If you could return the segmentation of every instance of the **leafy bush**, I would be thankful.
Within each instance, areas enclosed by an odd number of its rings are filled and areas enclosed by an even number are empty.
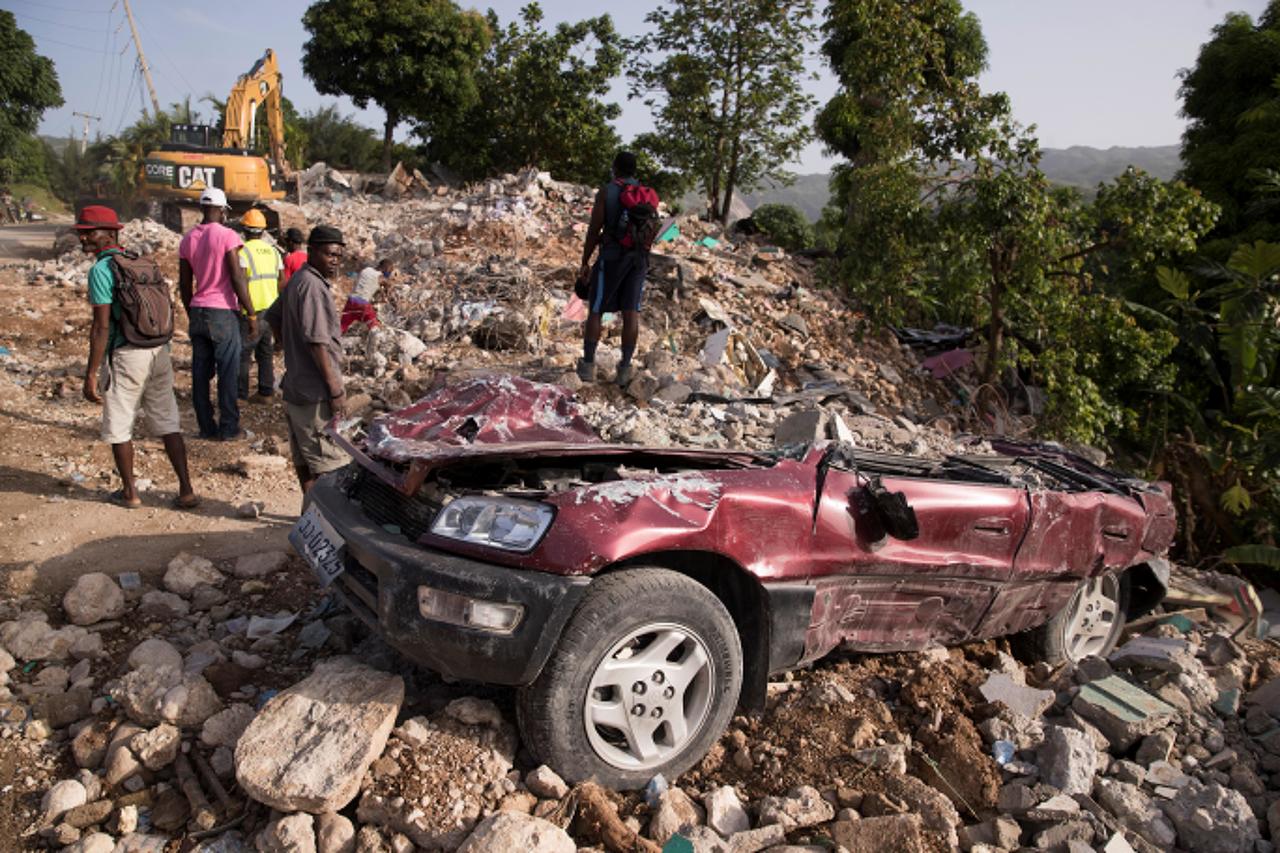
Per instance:
[[[764,204],[753,212],[752,219],[761,232],[778,245],[790,251],[812,248],[815,241],[814,227],[796,206],[784,204]]]

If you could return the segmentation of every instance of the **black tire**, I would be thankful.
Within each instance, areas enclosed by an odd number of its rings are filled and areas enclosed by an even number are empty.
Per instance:
[[[617,790],[641,788],[658,772],[673,780],[700,759],[724,731],[736,707],[742,680],[742,649],[733,620],[720,600],[702,585],[678,573],[658,568],[632,568],[602,577],[592,583],[538,679],[518,692],[517,716],[524,743],[531,753],[572,783],[590,778]],[[594,709],[612,708],[627,721],[627,730],[593,722],[589,733],[587,703],[590,696]],[[591,684],[619,677],[633,685],[629,690]],[[638,737],[654,752],[646,759],[632,746]],[[636,735],[631,726],[657,726],[652,736]],[[646,679],[622,674],[642,671],[650,673]],[[662,657],[664,648],[682,637],[686,637]],[[682,686],[676,686],[691,673],[696,673]],[[678,734],[676,713],[684,732]]]
[[[1128,609],[1129,585],[1125,576],[1119,573],[1108,573],[1081,582],[1066,606],[1045,623],[1013,637],[1011,643],[1016,654],[1026,663],[1046,662],[1052,666],[1076,662],[1088,656],[1106,657],[1115,647],[1125,624]],[[1098,630],[1092,631],[1086,640],[1077,620],[1089,617],[1089,613],[1082,613],[1098,595],[1110,602],[1111,618],[1097,619]]]

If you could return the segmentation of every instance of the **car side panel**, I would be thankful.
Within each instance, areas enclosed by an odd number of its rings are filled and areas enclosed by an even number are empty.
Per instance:
[[[806,636],[805,659],[812,660],[840,644],[869,651],[918,649],[936,643],[954,643],[970,636],[1013,571],[1013,560],[1030,516],[1025,492],[1021,489],[945,481],[887,477],[882,482],[890,492],[903,492],[916,514],[921,534],[909,542],[887,536],[860,479],[850,471],[832,470],[827,477],[820,516],[824,527],[842,530],[842,559],[826,561],[818,587],[810,626]]]
[[[1124,496],[1091,491],[1074,493],[1040,490],[1029,493],[1034,520],[1015,561],[1015,575],[1023,581],[1056,579],[1074,582],[1107,569],[1126,567],[1140,561],[1147,522],[1146,512],[1138,501]]]

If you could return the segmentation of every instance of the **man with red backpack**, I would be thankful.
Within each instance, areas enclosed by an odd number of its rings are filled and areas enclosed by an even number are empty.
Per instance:
[[[615,382],[622,387],[631,381],[633,372],[632,363],[639,332],[639,312],[648,265],[648,252],[658,233],[658,194],[636,180],[636,159],[633,153],[622,151],[615,156],[612,166],[612,179],[597,192],[585,239],[584,252],[575,290],[587,303],[589,314],[584,326],[584,353],[577,365],[577,375],[585,382],[595,381],[595,355],[601,334],[602,314],[620,311],[623,321],[621,351]],[[591,259],[598,245],[601,251],[593,267]]]
[[[110,497],[119,506],[132,510],[142,505],[135,483],[132,427],[139,412],[145,415],[152,434],[160,436],[180,486],[174,505],[185,510],[195,507],[199,501],[192,488],[175,395],[169,341],[173,332],[173,306],[170,287],[153,260],[123,251],[117,237],[122,227],[114,210],[103,206],[87,206],[80,212],[75,226],[83,252],[97,257],[89,273],[89,299],[92,309],[89,354],[82,395],[90,402],[103,404],[102,438],[110,445],[123,488]]]

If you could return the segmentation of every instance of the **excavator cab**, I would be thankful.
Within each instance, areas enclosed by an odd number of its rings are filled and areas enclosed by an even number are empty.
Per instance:
[[[305,225],[300,208],[284,203],[286,181],[292,171],[284,156],[284,130],[281,100],[281,80],[274,52],[268,49],[249,71],[237,80],[227,99],[222,129],[200,124],[178,124],[171,127],[170,141],[146,155],[142,178],[145,197],[158,204],[161,222],[181,233],[199,220],[198,199],[204,189],[211,186],[223,189],[233,210],[238,214],[256,206],[264,211],[271,231]],[[259,109],[265,113],[269,151],[266,157],[252,150]]]

